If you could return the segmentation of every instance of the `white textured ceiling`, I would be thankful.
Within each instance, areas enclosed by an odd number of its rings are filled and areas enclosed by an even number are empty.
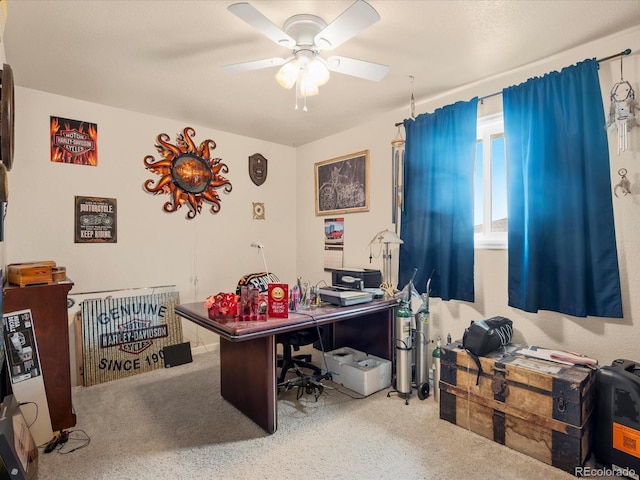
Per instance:
[[[7,61],[19,86],[182,121],[187,126],[201,126],[289,145],[300,145],[361,124],[373,116],[407,106],[412,91],[418,101],[464,85],[479,81],[640,24],[640,0],[541,1],[535,0],[485,1],[479,0],[433,1],[369,0],[382,19],[334,50],[333,54],[390,65],[389,74],[379,83],[335,73],[317,96],[308,99],[309,112],[294,111],[295,93],[279,86],[274,79],[277,68],[241,73],[223,72],[221,65],[288,55],[288,51],[266,38],[225,9],[235,1],[137,0],[8,0],[7,22],[3,39]],[[279,27],[292,15],[303,13],[318,15],[329,23],[354,2],[348,0],[294,1],[249,1]]]

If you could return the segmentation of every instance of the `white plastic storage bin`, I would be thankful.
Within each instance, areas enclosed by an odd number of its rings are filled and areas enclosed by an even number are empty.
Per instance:
[[[391,361],[367,354],[351,348],[345,347],[325,353],[325,357],[328,370],[333,374],[333,381],[349,389],[366,396],[388,387],[391,385]]]

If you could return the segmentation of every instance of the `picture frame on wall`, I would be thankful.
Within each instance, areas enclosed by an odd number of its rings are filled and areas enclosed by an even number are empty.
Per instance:
[[[95,197],[79,196],[75,196],[74,221],[75,225],[74,234],[74,243],[117,243],[117,200],[113,198]]]
[[[362,212],[369,211],[370,205],[369,175],[370,163],[369,149],[351,154],[315,163],[315,210],[316,216]]]

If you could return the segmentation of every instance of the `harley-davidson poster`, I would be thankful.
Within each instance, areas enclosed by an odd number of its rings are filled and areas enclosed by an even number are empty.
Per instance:
[[[53,162],[92,166],[97,166],[98,162],[97,147],[98,133],[97,128],[97,124],[51,116],[50,121],[51,149],[51,161]]]

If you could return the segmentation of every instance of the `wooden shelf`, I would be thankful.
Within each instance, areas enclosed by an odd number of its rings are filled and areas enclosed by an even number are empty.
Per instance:
[[[68,281],[43,285],[36,285],[21,287],[9,285],[4,287],[3,294],[3,312],[7,313],[27,309],[31,310],[32,316],[51,421],[53,431],[71,428],[76,425],[76,416],[73,410],[71,392],[69,333],[67,306],[67,296],[74,283]]]

